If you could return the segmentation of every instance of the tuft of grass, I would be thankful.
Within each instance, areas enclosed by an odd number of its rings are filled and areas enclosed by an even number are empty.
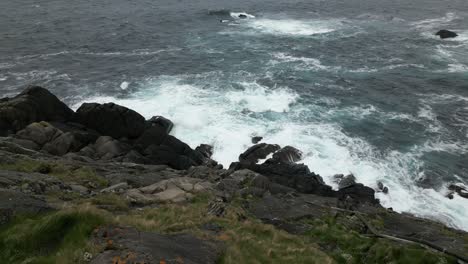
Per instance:
[[[104,178],[97,175],[95,171],[91,168],[83,166],[76,166],[68,165],[57,162],[51,162],[41,161],[30,159],[25,158],[16,160],[12,163],[0,163],[0,170],[19,171],[17,172],[36,173],[49,174],[56,177],[61,180],[65,182],[73,182],[84,185],[89,185],[89,183],[98,187],[104,187],[108,185],[108,181]]]
[[[11,223],[0,230],[0,263],[80,263],[84,262],[83,257],[84,252],[95,252],[88,242],[90,235],[95,228],[106,223],[106,216],[99,211],[90,207],[83,207],[56,212],[30,218],[17,218]]]

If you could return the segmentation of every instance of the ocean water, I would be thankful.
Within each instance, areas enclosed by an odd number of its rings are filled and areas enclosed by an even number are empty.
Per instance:
[[[75,109],[83,102],[113,102],[133,108],[148,118],[154,115],[162,115],[173,120],[176,125],[173,134],[194,147],[201,143],[212,144],[215,149],[214,158],[226,166],[251,145],[250,138],[255,135],[263,136],[265,142],[294,146],[306,153],[303,162],[333,186],[332,175],[339,173],[353,173],[360,182],[375,188],[379,180],[389,187],[389,195],[377,194],[383,205],[398,211],[438,220],[460,229],[468,230],[468,200],[455,196],[453,200],[446,198],[448,184],[468,185],[468,2],[464,0],[437,1],[433,0],[397,1],[371,0],[314,0],[310,1],[288,0],[206,0],[200,1],[174,0],[85,0],[81,1],[37,0],[0,1],[0,97],[14,95],[30,83],[47,87]],[[440,29],[450,29],[460,33],[458,39],[440,40],[433,34]],[[238,14],[245,14],[248,19],[238,19]]]

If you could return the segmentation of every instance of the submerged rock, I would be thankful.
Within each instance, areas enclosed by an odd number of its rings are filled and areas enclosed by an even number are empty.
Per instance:
[[[458,34],[452,31],[447,30],[443,29],[445,30],[439,30],[435,35],[439,36],[442,39],[450,38],[454,38],[458,36]]]

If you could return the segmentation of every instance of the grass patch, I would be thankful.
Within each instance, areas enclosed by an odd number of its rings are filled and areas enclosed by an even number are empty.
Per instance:
[[[108,211],[128,211],[130,205],[128,201],[121,196],[117,194],[113,193],[108,193],[104,194],[100,194],[90,199],[91,203],[99,207],[107,210]]]
[[[227,209],[227,214],[223,217],[217,217],[206,214],[209,206],[210,195],[203,194],[198,196],[189,204],[162,204],[158,208],[148,209],[117,217],[116,221],[125,225],[134,226],[141,230],[168,233],[188,232],[203,238],[221,240],[226,244],[226,250],[219,262],[224,264],[239,263],[321,263],[334,263],[332,259],[318,249],[317,245],[263,223],[261,221],[250,218],[242,208],[230,204]],[[214,223],[221,227],[223,231],[217,234],[210,234],[203,230],[202,226],[208,223]]]
[[[338,263],[354,263],[358,264],[363,263],[393,263],[397,264],[414,263],[428,264],[435,263],[456,263],[456,260],[446,255],[431,251],[419,246],[411,244],[400,244],[390,240],[364,236],[337,223],[335,219],[330,217],[330,218],[303,221],[310,225],[311,229],[306,235],[305,239],[311,241],[315,241],[321,245]]]
[[[82,208],[65,210],[31,218],[17,218],[11,223],[7,227],[3,227],[0,231],[0,263],[79,263],[84,262],[83,257],[84,252],[94,252],[93,248],[88,243],[91,232],[97,227],[105,223],[107,218],[99,211],[94,208]]]
[[[95,171],[91,168],[83,166],[76,166],[68,165],[57,162],[47,162],[23,158],[25,159],[18,159],[11,163],[0,163],[0,170],[5,170],[22,172],[29,173],[35,173],[50,174],[67,183],[72,182],[83,185],[89,185],[89,183],[97,187],[104,187],[108,185],[108,181],[102,177],[98,176]]]

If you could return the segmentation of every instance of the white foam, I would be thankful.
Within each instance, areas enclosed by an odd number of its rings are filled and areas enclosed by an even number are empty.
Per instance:
[[[460,63],[456,63],[454,64],[448,64],[448,72],[453,73],[464,73],[462,72],[468,73],[468,66]]]
[[[336,30],[329,22],[309,20],[283,19],[271,19],[263,18],[250,21],[246,25],[251,28],[263,33],[277,35],[287,35],[306,36],[310,36],[318,34],[322,34],[332,32]]]
[[[236,19],[239,19],[241,15],[245,16],[247,18],[251,18],[249,19],[255,18],[255,16],[247,13],[245,12],[232,12],[230,13],[231,17],[232,17]]]
[[[226,96],[231,102],[239,105],[251,111],[256,112],[274,111],[275,112],[285,112],[289,110],[289,106],[295,101],[298,96],[293,92],[289,90],[285,89],[277,89],[270,91],[265,87],[260,85],[255,82],[251,83],[243,82],[239,84],[246,88],[241,91],[232,91],[227,93]]]
[[[126,90],[128,88],[129,84],[129,82],[125,81],[120,84],[120,88],[123,90]]]
[[[335,72],[340,70],[342,68],[339,66],[329,66],[323,65],[320,60],[315,58],[301,57],[296,57],[289,55],[285,53],[275,53],[271,55],[273,55],[274,59],[270,60],[269,64],[274,65],[280,63],[298,63],[294,68],[299,71],[309,70],[328,71],[333,71]]]
[[[462,144],[447,142],[428,141],[425,145],[417,146],[406,152],[393,151],[384,154],[362,139],[350,137],[335,123],[327,122],[328,118],[337,113],[329,110],[329,106],[322,108],[318,105],[301,106],[297,101],[297,94],[285,88],[280,87],[273,89],[265,87],[244,77],[241,82],[237,82],[240,88],[234,89],[226,84],[226,80],[216,80],[217,72],[201,76],[162,77],[148,80],[143,84],[145,89],[126,99],[99,96],[85,100],[102,103],[111,101],[134,109],[148,118],[154,115],[162,115],[170,119],[176,124],[173,133],[192,147],[202,143],[214,145],[214,159],[227,166],[251,145],[251,136],[256,134],[264,137],[263,142],[278,144],[282,146],[290,145],[303,151],[305,164],[309,166],[310,170],[320,174],[328,184],[333,185],[333,175],[353,173],[358,181],[375,188],[377,181],[382,181],[390,190],[388,195],[381,193],[377,194],[383,205],[398,211],[412,212],[416,215],[440,220],[454,227],[468,230],[468,203],[458,197],[448,200],[440,190],[424,189],[416,186],[415,181],[424,176],[422,156],[426,151],[465,151]],[[379,110],[371,106],[364,106],[363,109],[350,109],[356,113],[368,109],[363,114],[380,114]],[[428,109],[423,109],[418,116],[429,119],[434,118]],[[193,81],[194,77],[203,82],[187,84],[188,79]],[[314,117],[321,116],[304,122],[304,116]]]
[[[439,27],[453,21],[454,20],[459,18],[459,16],[454,13],[450,12],[445,14],[446,15],[442,17],[426,19],[414,22],[409,25],[411,25],[416,27],[417,28],[428,28]]]

